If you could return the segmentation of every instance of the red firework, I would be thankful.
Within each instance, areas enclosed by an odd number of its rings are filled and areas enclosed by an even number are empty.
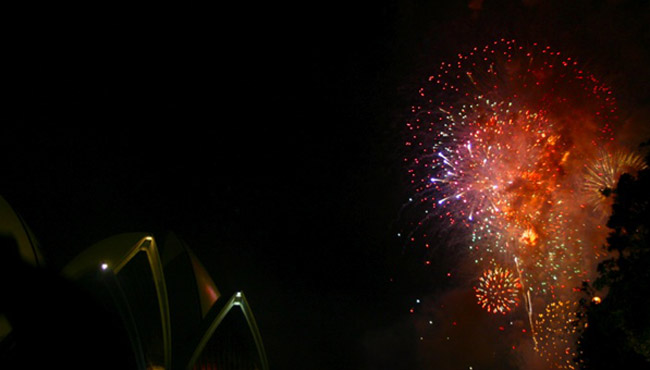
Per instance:
[[[519,300],[517,296],[518,291],[521,287],[519,280],[510,270],[498,266],[493,269],[485,270],[483,274],[479,279],[478,287],[474,287],[478,300],[478,304],[489,312],[505,314],[511,311],[513,307],[518,305]]]

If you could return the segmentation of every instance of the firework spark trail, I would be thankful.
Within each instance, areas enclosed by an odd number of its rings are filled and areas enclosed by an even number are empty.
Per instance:
[[[484,262],[508,266],[514,259],[534,340],[537,348],[536,333],[543,329],[533,323],[533,300],[548,303],[573,298],[575,286],[592,277],[594,262],[600,256],[587,246],[605,242],[593,239],[593,230],[601,222],[590,216],[589,202],[602,202],[602,189],[609,189],[623,170],[640,169],[640,161],[631,154],[613,154],[613,126],[617,122],[616,101],[610,89],[594,76],[582,70],[576,61],[546,47],[534,44],[525,47],[512,40],[501,40],[458,56],[457,62],[444,62],[419,90],[418,102],[412,106],[412,118],[407,124],[408,137],[405,143],[411,154],[404,159],[413,189],[413,208],[425,215],[417,222],[417,228],[438,227],[465,229],[470,239],[467,244],[477,265]],[[598,158],[588,165],[589,158]],[[599,150],[607,155],[598,157]]]
[[[515,256],[514,260],[519,277],[519,281],[521,282],[521,288],[522,294],[524,298],[525,307],[527,314],[531,331],[531,335],[534,343],[534,348],[536,349],[538,344],[537,341],[534,322],[533,321],[533,309],[532,304],[530,298],[530,291],[526,289],[525,284],[524,286],[521,270],[519,264],[519,259]]]

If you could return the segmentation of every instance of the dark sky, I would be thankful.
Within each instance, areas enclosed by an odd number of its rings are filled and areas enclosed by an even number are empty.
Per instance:
[[[437,362],[417,345],[419,325],[411,320],[407,310],[417,297],[453,286],[443,278],[450,267],[441,262],[424,271],[417,257],[405,254],[396,235],[401,205],[408,195],[400,162],[402,118],[416,81],[424,77],[428,67],[464,48],[506,35],[549,41],[578,54],[622,88],[625,103],[636,107],[630,119],[645,114],[649,100],[647,63],[650,43],[647,2],[580,1],[568,8],[556,2],[477,1],[471,10],[466,1],[434,3],[407,0],[364,2],[241,3],[225,5],[114,2],[41,6],[23,10],[10,27],[6,91],[10,94],[3,123],[0,192],[22,214],[42,242],[46,256],[58,267],[83,248],[113,234],[133,231],[176,232],[195,250],[223,291],[244,290],[253,306],[273,369],[411,369]]]

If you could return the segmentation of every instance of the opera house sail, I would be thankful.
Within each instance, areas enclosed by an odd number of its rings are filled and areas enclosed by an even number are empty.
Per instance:
[[[58,277],[85,292],[104,311],[119,319],[117,331],[124,334],[129,353],[124,355],[133,370],[193,370],[234,369],[267,370],[269,366],[261,336],[251,308],[244,293],[240,291],[224,296],[206,269],[186,243],[173,233],[168,233],[161,238],[149,233],[124,233],[107,238],[87,248],[66,264],[58,273]],[[0,197],[0,233],[11,240],[1,246],[2,258],[6,261],[5,255],[12,255],[21,263],[29,264],[33,269],[24,271],[37,271],[45,262],[33,235],[22,220],[6,201]],[[15,365],[28,360],[19,350],[21,334],[18,325],[14,325],[11,315],[4,315],[4,304],[0,309],[0,369],[4,363]],[[32,347],[33,354],[38,354],[39,348]],[[97,364],[107,359],[97,358]],[[21,305],[13,300],[13,306]]]

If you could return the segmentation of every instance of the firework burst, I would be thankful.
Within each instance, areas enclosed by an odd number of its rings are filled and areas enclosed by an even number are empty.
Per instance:
[[[476,292],[476,296],[478,300],[478,304],[489,312],[505,314],[511,311],[519,302],[518,296],[521,286],[519,282],[519,278],[514,275],[510,270],[497,266],[492,269],[486,270],[480,278],[478,286],[474,288]]]
[[[554,369],[576,369],[577,367],[573,360],[576,356],[575,345],[575,335],[577,328],[577,315],[578,303],[570,301],[559,301],[557,302],[552,302],[546,306],[544,312],[539,314],[536,321],[537,333],[537,345],[535,349],[546,362]]]
[[[637,153],[623,150],[618,150],[611,152],[602,150],[598,152],[598,157],[585,165],[585,170],[583,190],[587,194],[589,204],[592,206],[594,211],[604,216],[608,216],[611,210],[612,200],[612,194],[617,184],[618,180],[623,173],[627,173],[634,175],[647,167],[643,157]]]
[[[547,303],[574,298],[574,288],[593,274],[594,261],[602,257],[586,247],[605,242],[594,238],[593,228],[598,224],[586,203],[603,203],[604,189],[612,189],[621,172],[642,169],[644,165],[640,158],[631,154],[598,154],[600,150],[613,145],[613,126],[618,121],[616,102],[611,90],[593,75],[584,71],[575,60],[547,47],[536,44],[522,46],[513,40],[501,40],[458,55],[457,61],[442,63],[418,90],[417,102],[411,107],[411,118],[407,123],[405,144],[409,154],[404,158],[413,195],[409,201],[410,209],[417,213],[417,230],[424,230],[419,239],[428,246],[426,235],[430,229],[464,230],[467,240],[466,245],[476,265],[517,263],[517,275],[499,266],[484,272],[475,289],[479,304],[489,312],[504,314],[518,306],[518,293],[524,298],[532,332],[534,332],[533,311],[544,308]],[[556,303],[554,307],[574,307],[566,303]],[[552,330],[543,335],[561,335]],[[540,321],[540,326],[546,330],[549,326]],[[413,233],[408,240],[418,240]],[[599,158],[590,164],[588,158]]]
[[[409,136],[405,145],[413,149],[414,156],[405,158],[417,200],[453,224],[469,225],[473,221],[480,221],[500,213],[516,222],[523,223],[541,209],[555,191],[571,156],[585,148],[576,142],[574,122],[580,119],[582,124],[580,140],[594,144],[610,137],[610,117],[615,113],[615,102],[609,91],[592,76],[585,74],[571,58],[561,58],[559,53],[537,46],[530,51],[512,41],[503,40],[458,56],[457,63],[442,63],[437,74],[430,76],[426,85],[419,90],[421,104],[412,106],[413,118],[407,125]],[[516,208],[527,207],[522,212]]]

